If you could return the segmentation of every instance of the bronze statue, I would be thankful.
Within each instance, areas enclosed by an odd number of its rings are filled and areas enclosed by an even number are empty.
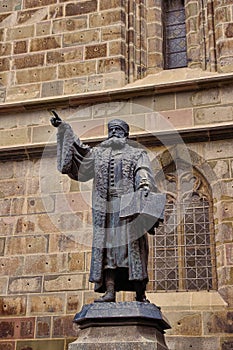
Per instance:
[[[95,292],[106,293],[94,302],[115,302],[116,291],[136,291],[136,301],[148,302],[145,293],[148,280],[147,264],[148,258],[148,247],[147,232],[154,234],[154,228],[162,221],[164,201],[156,204],[160,209],[160,214],[140,215],[140,208],[136,210],[139,202],[147,200],[147,206],[150,207],[150,194],[156,192],[156,188],[150,162],[147,153],[143,149],[135,147],[128,138],[129,134],[129,125],[122,120],[114,119],[108,123],[108,138],[97,146],[92,148],[84,144],[75,135],[70,125],[60,119],[61,118],[53,111],[54,117],[50,120],[53,126],[58,127],[57,142],[58,170],[75,180],[84,182],[93,179],[92,209],[93,215],[93,237],[91,267],[89,281],[95,284]],[[131,195],[133,203],[127,202]]]

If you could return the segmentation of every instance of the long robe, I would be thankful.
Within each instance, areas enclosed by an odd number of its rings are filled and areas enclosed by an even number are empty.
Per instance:
[[[58,170],[75,180],[83,182],[93,179],[92,203],[93,223],[93,234],[92,253],[90,273],[90,282],[95,283],[95,291],[100,292],[104,292],[106,288],[104,281],[104,269],[109,268],[114,268],[116,272],[115,285],[116,290],[125,290],[130,291],[134,290],[133,281],[142,281],[146,284],[148,280],[147,266],[148,256],[148,247],[147,234],[141,225],[137,217],[133,217],[125,219],[121,219],[119,215],[121,195],[134,192],[146,185],[155,190],[155,185],[150,164],[149,158],[144,150],[133,147],[127,143],[122,149],[114,150],[110,147],[107,147],[102,143],[96,147],[91,148],[83,144],[74,134],[72,129],[69,124],[62,122],[58,129],[57,142]]]

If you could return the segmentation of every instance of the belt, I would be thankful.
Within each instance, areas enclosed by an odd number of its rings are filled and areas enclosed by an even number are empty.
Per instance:
[[[123,189],[113,188],[109,188],[108,191],[108,197],[119,197],[125,193],[125,190]]]

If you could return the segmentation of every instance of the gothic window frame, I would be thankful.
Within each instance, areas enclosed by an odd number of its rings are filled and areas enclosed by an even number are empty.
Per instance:
[[[162,11],[163,33],[163,43],[164,65],[164,70],[186,67],[188,66],[187,54],[186,31],[186,20],[185,11],[184,0],[163,0]]]
[[[190,173],[190,169],[186,169],[182,160],[179,165],[179,171],[176,170],[174,164],[170,164],[165,171],[165,178],[162,179],[160,175],[156,178],[160,190],[167,193],[167,203],[165,211],[165,220],[164,225],[157,229],[154,237],[149,239],[151,244],[149,269],[150,281],[149,289],[158,292],[217,290],[216,252],[214,234],[213,203],[211,189],[205,178],[194,167]],[[186,182],[181,192],[182,181]],[[171,191],[171,188],[176,188],[176,191]],[[164,182],[168,183],[164,188]]]

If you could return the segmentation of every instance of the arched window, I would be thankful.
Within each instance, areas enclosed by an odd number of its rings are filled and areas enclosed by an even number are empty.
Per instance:
[[[156,180],[161,191],[167,193],[167,202],[165,210],[165,217],[164,224],[157,228],[155,235],[151,240],[151,246],[150,277],[151,283],[150,288],[157,291],[173,291],[206,290],[216,289],[216,273],[215,248],[213,226],[213,211],[211,190],[207,182],[195,168],[193,170],[186,166],[184,162],[180,161],[177,169],[174,162],[167,168],[163,180],[158,177]]]
[[[164,68],[167,69],[183,67],[187,66],[187,51],[186,38],[185,15],[184,0],[167,0],[163,2],[163,30],[164,61]]]

